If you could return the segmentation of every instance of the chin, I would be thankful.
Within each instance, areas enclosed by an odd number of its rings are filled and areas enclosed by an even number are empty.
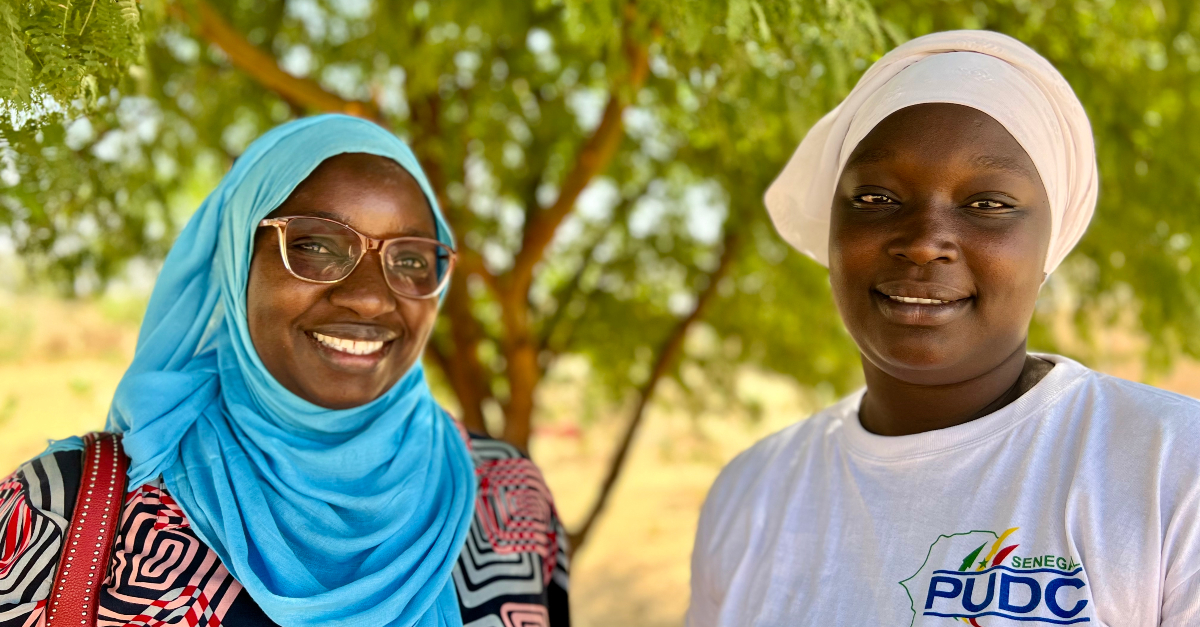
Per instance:
[[[331,360],[326,356],[315,354],[306,361],[309,367],[292,369],[299,396],[318,406],[335,410],[354,408],[367,404],[386,394],[412,367],[417,355],[391,353],[383,356],[374,361],[350,358],[347,363],[340,363],[337,359]]]
[[[898,380],[917,385],[938,385],[956,383],[970,378],[973,374],[964,372],[960,366],[967,356],[945,347],[924,340],[909,342],[889,342],[881,346],[865,347],[862,351],[863,358],[870,361],[875,367]]]
[[[365,405],[371,402],[381,395],[367,397],[345,398],[331,399],[327,401],[316,403],[322,407],[332,410],[340,410],[351,409]]]
[[[309,401],[324,408],[333,410],[348,409],[368,404],[383,395],[390,386],[382,386],[375,384],[364,385],[360,384],[336,382],[335,378],[331,377],[318,381],[310,382],[305,386],[307,393],[303,395]]]

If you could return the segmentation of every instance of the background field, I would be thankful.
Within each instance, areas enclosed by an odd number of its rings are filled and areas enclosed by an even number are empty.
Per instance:
[[[616,488],[611,505],[573,566],[572,597],[575,624],[584,627],[610,626],[659,627],[680,626],[688,598],[688,562],[697,513],[710,484],[723,464],[758,438],[802,418],[830,399],[800,389],[782,379],[747,370],[739,376],[744,396],[755,399],[762,409],[760,420],[702,410],[695,414],[672,399],[676,391],[664,389],[635,445],[628,470]],[[136,299],[68,302],[46,297],[0,293],[0,474],[42,450],[47,438],[59,438],[101,428],[111,395],[132,353],[141,303]],[[586,511],[620,425],[618,418],[582,421],[584,398],[568,383],[548,386],[532,453],[545,473],[565,521],[573,524]],[[1109,339],[1107,352],[1096,357],[1105,370],[1136,379],[1141,373],[1121,347],[1134,351],[1139,347]],[[1200,368],[1189,362],[1178,366],[1171,376],[1158,382],[1161,386],[1195,396],[1200,395]]]

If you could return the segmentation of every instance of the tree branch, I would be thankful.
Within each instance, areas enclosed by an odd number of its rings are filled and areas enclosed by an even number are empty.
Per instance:
[[[459,234],[457,272],[479,275],[494,293],[498,290],[497,277],[487,268],[478,252],[468,247],[462,236],[470,230],[473,220],[470,211],[461,211],[449,201],[446,192],[448,181],[442,162],[445,157],[445,151],[441,142],[445,141],[441,131],[441,99],[436,93],[409,103],[412,124],[418,132],[411,143],[414,151],[434,191],[442,211],[454,232]]]
[[[525,224],[521,248],[514,259],[513,266],[507,276],[506,289],[523,294],[527,292],[532,282],[533,269],[542,258],[560,224],[571,212],[579,196],[595,176],[603,172],[614,157],[624,135],[622,118],[630,97],[644,84],[649,70],[648,48],[641,43],[633,41],[631,33],[636,12],[631,3],[627,8],[623,29],[623,47],[630,70],[621,83],[613,86],[598,126],[577,153],[574,165],[563,180],[557,199],[550,207],[532,214]]]
[[[548,320],[543,323],[538,342],[539,352],[548,350],[553,353],[558,353],[570,342],[565,340],[552,346],[553,337],[563,322],[570,303],[574,300],[581,287],[584,274],[592,266],[594,253],[612,231],[607,228],[596,235],[583,252],[581,264],[570,282],[555,296],[556,309]],[[612,218],[609,226],[623,223],[628,215],[635,201],[645,193],[644,187],[641,192],[622,198],[612,212]]]
[[[515,256],[512,269],[500,278],[498,295],[503,323],[507,334],[502,348],[506,359],[510,394],[505,407],[504,439],[521,449],[527,449],[535,400],[534,392],[539,382],[541,369],[538,358],[538,339],[531,333],[528,300],[535,265],[541,260],[557,229],[574,208],[575,201],[595,175],[603,171],[614,157],[623,137],[622,114],[631,96],[644,83],[648,70],[648,50],[644,44],[634,41],[632,34],[637,15],[634,4],[626,4],[622,30],[622,43],[630,70],[623,83],[615,80],[599,126],[591,137],[581,146],[572,169],[564,179],[556,202],[545,210],[534,212],[526,221],[521,248]]]
[[[462,421],[469,430],[488,435],[482,409],[484,400],[492,398],[491,374],[478,358],[478,349],[485,336],[484,330],[472,311],[467,279],[472,273],[481,276],[492,287],[496,280],[484,265],[478,253],[467,245],[464,237],[458,243],[459,263],[452,277],[442,311],[449,324],[452,347],[446,357],[445,372],[462,408]],[[435,92],[409,101],[412,125],[415,131],[411,144],[452,230],[461,235],[469,231],[471,215],[452,204],[447,194],[448,180],[444,164],[447,159],[441,129],[441,99]]]
[[[191,0],[190,4],[196,8],[195,14],[190,14],[179,1],[171,3],[169,9],[172,15],[190,24],[201,37],[223,50],[233,64],[267,89],[275,93],[293,106],[324,112],[339,112],[379,121],[380,117],[378,107],[372,102],[347,100],[327,91],[314,80],[292,76],[281,69],[273,56],[257,48],[230,24],[205,0]]]
[[[586,540],[595,523],[603,512],[613,489],[621,473],[638,429],[643,420],[648,404],[661,380],[675,360],[681,350],[688,331],[693,324],[702,317],[705,309],[716,293],[719,282],[727,273],[734,259],[739,242],[739,236],[733,228],[733,221],[727,219],[722,253],[717,267],[709,275],[709,282],[697,297],[696,305],[690,314],[677,322],[660,347],[657,358],[649,376],[638,391],[638,400],[602,482],[595,502],[581,525],[573,532],[568,533],[570,550],[574,553]]]
[[[445,356],[443,370],[462,407],[462,420],[468,429],[480,433],[487,434],[482,408],[484,400],[491,397],[490,376],[478,356],[478,348],[483,336],[482,329],[470,310],[470,297],[467,290],[465,274],[456,273],[451,279],[452,283],[446,297],[442,314],[449,319],[451,340],[453,345],[452,356]]]
[[[568,284],[556,298],[555,309],[550,318],[544,324],[537,343],[539,352],[550,350],[557,353],[551,346],[552,339],[562,323],[569,305],[573,301],[581,286],[583,276],[593,263],[593,256],[597,247],[604,241],[607,230],[598,235],[594,241],[585,249],[579,268]]]

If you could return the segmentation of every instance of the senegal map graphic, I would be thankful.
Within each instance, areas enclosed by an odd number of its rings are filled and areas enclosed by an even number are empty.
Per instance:
[[[959,622],[978,627],[998,627],[1003,625],[1037,623],[1062,625],[1091,622],[1090,593],[1084,570],[1079,560],[1064,553],[1027,554],[1013,538],[1020,528],[1014,527],[999,533],[981,530],[941,535],[935,540],[917,572],[899,583],[907,592],[913,614],[911,626],[922,616],[923,624],[938,625]]]

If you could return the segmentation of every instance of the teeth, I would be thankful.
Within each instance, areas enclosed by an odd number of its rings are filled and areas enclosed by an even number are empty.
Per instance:
[[[912,304],[917,304],[938,305],[945,304],[952,301],[946,301],[934,299],[916,298],[897,296],[889,296],[889,298],[895,301]]]
[[[384,342],[380,341],[356,341],[333,337],[314,332],[311,334],[318,342],[330,348],[338,351],[356,355],[367,355],[377,352],[382,349]]]

